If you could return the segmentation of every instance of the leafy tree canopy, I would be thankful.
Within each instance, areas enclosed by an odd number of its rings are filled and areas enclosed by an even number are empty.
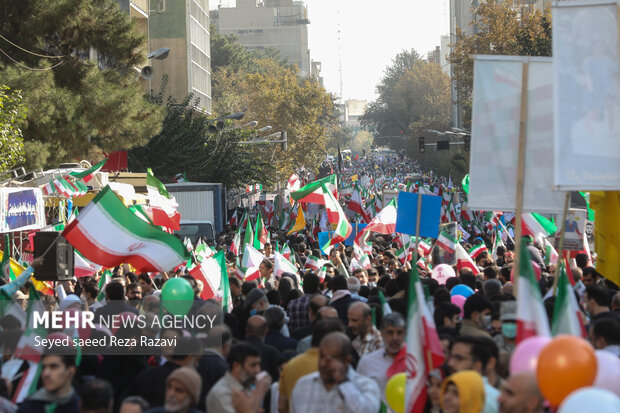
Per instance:
[[[24,148],[21,128],[25,120],[27,111],[22,102],[21,92],[17,91],[11,91],[7,86],[0,85],[0,173],[12,168],[22,162],[24,158]]]
[[[0,0],[0,6],[5,18],[0,21],[0,32],[19,49],[0,38],[1,47],[12,59],[0,54],[0,77],[10,88],[21,90],[25,104],[29,109],[24,134],[27,166],[31,168],[54,166],[63,161],[78,160],[97,152],[124,149],[143,144],[162,127],[163,109],[144,100],[144,88],[133,68],[145,61],[146,39],[136,31],[127,13],[121,11],[114,0]],[[47,58],[42,56],[56,56],[60,58]]]

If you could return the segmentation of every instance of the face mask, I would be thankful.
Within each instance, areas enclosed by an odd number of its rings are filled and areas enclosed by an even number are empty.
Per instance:
[[[369,282],[368,284],[369,288],[374,288],[376,287],[376,283],[374,282]]]
[[[257,314],[257,309],[254,309],[250,310],[250,315],[252,316]]]
[[[491,315],[484,315],[482,321],[482,328],[486,329],[484,330],[489,330],[491,325]]]
[[[503,323],[502,326],[502,335],[506,337],[507,338],[512,339],[516,338],[517,332],[517,327],[516,323]]]

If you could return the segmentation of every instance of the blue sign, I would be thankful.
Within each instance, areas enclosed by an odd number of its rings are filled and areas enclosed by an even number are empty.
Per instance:
[[[425,237],[438,238],[441,210],[442,198],[438,196],[428,195],[422,195],[420,226],[419,236]],[[417,217],[418,193],[399,192],[396,225],[396,232],[412,235],[416,235],[416,221]]]
[[[328,243],[331,238],[333,232],[331,231],[326,231],[324,232],[319,232],[318,235],[318,241],[322,255],[329,255],[323,250],[323,246],[324,246]]]
[[[359,224],[353,223],[351,224],[352,228],[352,231],[350,235],[343,243],[347,246],[352,246],[354,242],[355,237],[368,225],[366,224]]]
[[[13,230],[20,228],[37,224],[37,199],[34,190],[24,190],[22,191],[8,193],[7,200],[7,211],[6,220],[9,230]]]

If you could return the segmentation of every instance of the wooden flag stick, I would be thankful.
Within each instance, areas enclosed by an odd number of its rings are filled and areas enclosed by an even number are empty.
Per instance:
[[[529,63],[527,61],[522,64],[521,98],[519,132],[517,171],[516,206],[515,219],[515,241],[514,280],[516,285],[520,271],[520,257],[522,245],[522,217],[524,186],[525,162],[527,131],[528,103]]]

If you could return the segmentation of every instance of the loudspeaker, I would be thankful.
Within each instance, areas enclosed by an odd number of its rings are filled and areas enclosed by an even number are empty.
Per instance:
[[[63,237],[57,232],[52,232],[38,231],[34,237],[34,257],[36,258],[42,255],[55,240],[55,244],[45,256],[43,266],[36,270],[36,278],[41,281],[56,281],[69,280],[73,278],[74,270],[74,253],[73,246]]]
[[[141,76],[145,79],[151,79],[153,76],[153,68],[150,66],[146,66],[142,68],[141,72]]]

